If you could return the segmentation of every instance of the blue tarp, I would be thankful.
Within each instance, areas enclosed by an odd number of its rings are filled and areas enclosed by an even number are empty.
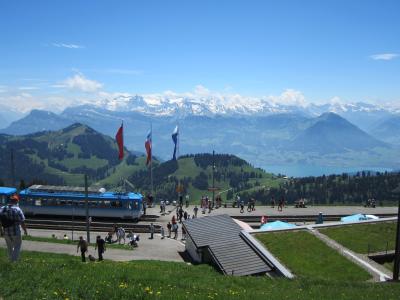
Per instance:
[[[270,222],[262,225],[260,228],[260,229],[267,230],[284,229],[286,229],[296,227],[296,225],[285,222],[279,221],[273,221],[275,222]]]
[[[347,217],[342,217],[341,220],[343,222],[355,222],[364,220],[368,220],[368,217],[364,214],[353,214],[355,215],[345,216]]]
[[[15,188],[5,187],[0,187],[0,195],[6,195],[8,196],[16,193],[17,190]]]

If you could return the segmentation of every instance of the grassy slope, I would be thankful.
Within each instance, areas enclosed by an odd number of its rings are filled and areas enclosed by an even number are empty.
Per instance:
[[[139,157],[134,161],[138,164],[136,165],[127,165],[125,159],[119,164],[115,167],[115,172],[106,178],[97,182],[97,184],[101,186],[106,184],[112,186],[116,186],[120,183],[120,179],[123,178],[127,178],[133,173],[138,170],[146,168],[145,163],[145,157]]]
[[[206,173],[209,178],[208,182],[210,187],[212,186],[212,168],[211,166],[204,169],[195,165],[194,158],[182,158],[178,160],[179,166],[178,170],[171,175],[175,176],[179,179],[186,177],[190,177],[194,178],[201,172]],[[243,172],[251,172],[253,171],[258,174],[262,174],[263,178],[251,179],[248,181],[254,184],[257,180],[260,184],[260,186],[254,187],[247,190],[242,190],[241,192],[256,190],[263,187],[275,187],[279,186],[280,180],[273,177],[273,175],[266,173],[260,169],[256,169],[249,165],[245,165],[247,166],[243,166]],[[197,203],[201,197],[201,196],[206,195],[211,196],[212,192],[208,191],[200,190],[190,185],[189,192],[190,202]],[[229,184],[229,180],[222,180],[220,181],[215,181],[215,186],[219,188],[216,194],[220,193],[224,202],[226,199],[227,191],[230,187]],[[227,171],[232,171],[237,173],[241,173],[241,167],[231,166],[227,168]]]
[[[326,245],[316,237],[305,231],[297,231],[295,232],[285,232],[258,234],[257,238],[295,274],[301,278],[312,278],[322,280],[342,281],[351,282],[358,282],[368,280],[371,276],[365,271]]]
[[[194,266],[181,263],[172,263],[153,261],[141,261],[118,263],[105,261],[101,263],[81,263],[79,257],[74,256],[28,252],[23,252],[21,261],[16,264],[9,264],[5,257],[4,251],[0,251],[0,298],[9,299],[181,299],[386,299],[397,299],[400,292],[400,286],[395,284],[380,284],[348,282],[303,279],[291,280],[280,279],[272,280],[266,277],[233,277],[223,276],[213,270],[210,266],[204,265]]]
[[[393,250],[395,247],[395,243],[396,223],[392,222],[388,223],[369,224],[360,224],[337,227],[333,227],[324,229],[320,229],[320,232],[328,236],[344,246],[358,253],[368,253],[368,245],[370,245],[370,252],[386,251],[386,243],[389,242],[388,250]]]

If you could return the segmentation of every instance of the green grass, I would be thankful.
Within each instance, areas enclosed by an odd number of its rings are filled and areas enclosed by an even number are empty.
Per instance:
[[[386,223],[364,224],[348,225],[344,226],[321,229],[319,231],[341,244],[345,247],[355,252],[364,254],[368,252],[368,247],[370,248],[370,252],[376,252],[385,251],[387,243],[388,241],[388,250],[394,250],[395,244],[396,222],[384,222]]]
[[[297,280],[277,279],[273,280],[266,277],[233,277],[221,275],[208,265],[193,266],[182,263],[173,263],[153,261],[117,262],[106,261],[91,263],[80,263],[80,257],[56,254],[47,254],[35,252],[22,252],[21,259],[18,263],[12,264],[6,260],[5,251],[0,250],[0,298],[7,299],[158,299],[305,299],[398,299],[400,292],[400,284],[382,284],[347,282],[330,282],[325,280],[295,279]]]
[[[366,281],[372,277],[368,273],[329,247],[323,242],[308,232],[304,231],[297,231],[293,232],[282,232],[259,234],[256,237],[285,265],[298,277],[303,278],[323,280],[354,282]]]
[[[75,241],[69,240],[59,239],[43,237],[29,236],[23,236],[23,240],[51,243],[64,244],[74,245],[77,246],[78,240],[73,240]],[[124,244],[106,244],[106,248],[118,249],[127,250],[132,250],[132,246],[131,248],[128,244],[122,245]],[[90,247],[95,247],[95,243],[90,243]]]
[[[390,262],[387,262],[382,265],[387,268],[389,270],[393,272],[394,266],[394,261]]]

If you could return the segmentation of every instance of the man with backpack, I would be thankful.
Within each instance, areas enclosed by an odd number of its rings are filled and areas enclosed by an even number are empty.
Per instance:
[[[19,258],[22,241],[21,232],[20,226],[24,230],[24,234],[27,235],[27,229],[25,223],[25,217],[21,209],[17,206],[19,199],[17,195],[14,195],[10,197],[7,205],[2,207],[0,210],[0,217],[2,230],[1,231],[4,236],[7,245],[8,255],[11,262],[16,262]]]

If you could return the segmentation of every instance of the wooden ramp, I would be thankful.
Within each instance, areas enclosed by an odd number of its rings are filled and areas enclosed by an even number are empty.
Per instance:
[[[228,215],[219,215],[187,220],[183,223],[190,241],[187,245],[194,245],[196,252],[201,253],[203,262],[206,262],[210,257],[212,261],[224,274],[238,276],[264,274],[273,270],[273,266],[266,261],[241,235],[242,228]]]

